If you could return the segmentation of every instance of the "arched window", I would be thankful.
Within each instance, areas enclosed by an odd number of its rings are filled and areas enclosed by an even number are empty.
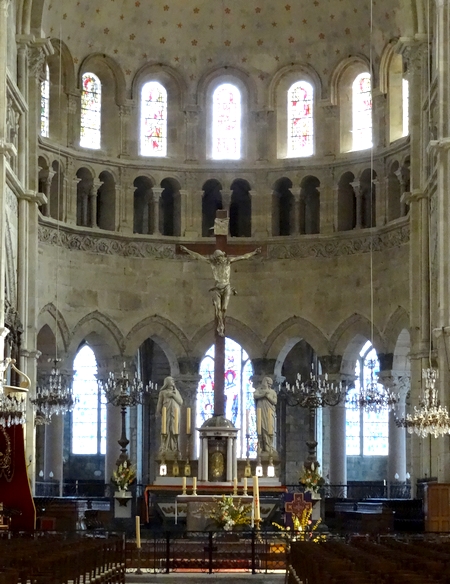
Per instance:
[[[312,156],[313,152],[313,135],[314,131],[313,116],[313,87],[309,82],[301,81],[292,85],[288,91],[288,157]]]
[[[73,454],[105,454],[106,450],[106,400],[97,383],[97,363],[93,350],[85,343],[80,349],[75,357],[73,367],[74,371],[73,386],[73,393],[76,403],[72,413],[72,444],[71,449]]]
[[[41,83],[41,109],[40,122],[41,126],[40,133],[42,137],[49,137],[49,112],[50,90],[50,84],[49,80],[50,78],[49,67],[47,63],[45,66],[45,79]]]
[[[255,405],[253,395],[254,389],[250,380],[253,373],[253,368],[250,360],[246,352],[238,343],[227,337],[225,341],[225,417],[240,429],[237,436],[237,457],[242,458],[247,456],[246,434],[250,434],[249,445],[249,458],[256,458],[257,450],[256,418]],[[197,389],[196,418],[197,427],[201,427],[205,421],[212,417],[214,412],[214,345],[209,348],[201,362],[199,371],[201,378]]]
[[[241,155],[241,95],[239,89],[235,86],[229,83],[224,83],[215,89],[213,96],[212,146],[212,157],[215,159],[239,159]]]
[[[82,77],[81,112],[80,146],[92,149],[99,149],[101,145],[101,83],[98,77],[92,73],[85,73]]]
[[[353,143],[353,150],[360,150],[372,147],[372,105],[371,82],[370,74],[365,72],[358,75],[355,79],[352,86],[352,121]]]
[[[144,156],[150,156],[163,157],[167,155],[167,90],[158,82],[152,81],[147,83],[142,87],[141,96],[141,131],[140,129],[141,142],[140,153]]]
[[[367,341],[361,350],[355,368],[355,386],[347,393],[346,422],[346,447],[347,455],[357,456],[388,455],[388,417],[389,413],[387,407],[378,412],[368,411],[359,408],[355,409],[351,402],[359,397],[362,386],[366,387],[370,382],[377,379],[380,367],[376,352],[370,341]],[[383,387],[378,384],[380,392],[384,391]]]

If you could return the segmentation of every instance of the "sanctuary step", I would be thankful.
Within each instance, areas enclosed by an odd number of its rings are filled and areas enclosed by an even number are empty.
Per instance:
[[[125,583],[129,584],[180,584],[187,582],[194,584],[198,582],[233,582],[233,584],[281,584],[285,582],[285,572],[281,571],[278,573],[248,574],[243,574],[234,572],[230,573],[224,572],[217,572],[212,575],[201,573],[185,573],[157,574],[145,573],[141,575],[137,575],[133,573],[126,573]]]

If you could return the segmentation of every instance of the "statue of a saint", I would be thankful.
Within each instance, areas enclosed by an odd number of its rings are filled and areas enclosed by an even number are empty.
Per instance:
[[[260,428],[257,428],[261,451],[272,454],[274,450],[273,441],[274,435],[276,428],[276,413],[277,395],[272,386],[273,382],[271,378],[267,376],[263,378],[259,387],[254,390],[254,398],[257,412],[257,422],[260,418]]]
[[[230,265],[235,262],[248,259],[261,252],[261,247],[252,252],[238,256],[228,257],[225,251],[215,250],[213,254],[208,256],[203,256],[200,254],[192,251],[181,245],[180,248],[195,259],[209,263],[211,267],[215,281],[215,286],[209,290],[213,293],[212,299],[215,311],[217,330],[220,336],[225,336],[225,318],[230,296],[236,294],[236,290],[230,286]]]
[[[160,451],[178,453],[178,439],[180,424],[180,406],[184,403],[181,395],[175,385],[174,379],[170,376],[165,378],[164,383],[159,393],[157,405],[157,412],[162,418],[161,444]]]

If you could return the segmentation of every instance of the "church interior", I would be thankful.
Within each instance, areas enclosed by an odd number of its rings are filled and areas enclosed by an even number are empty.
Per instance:
[[[226,493],[249,498],[255,528],[270,528],[302,499],[331,531],[443,533],[450,532],[450,270],[450,135],[450,6],[443,0],[423,0],[207,1],[43,0],[0,0],[0,495],[0,531],[89,529],[89,516],[103,526],[133,531],[135,514],[140,528],[173,531],[208,529],[198,509]],[[117,474],[131,472],[123,490]]]

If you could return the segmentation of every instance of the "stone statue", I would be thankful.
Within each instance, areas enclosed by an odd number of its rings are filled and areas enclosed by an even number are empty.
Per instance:
[[[203,256],[200,254],[192,251],[181,245],[180,248],[195,259],[209,263],[211,267],[215,281],[215,286],[209,290],[214,293],[212,299],[215,311],[217,331],[220,336],[225,336],[225,318],[230,296],[236,294],[236,290],[230,286],[230,265],[237,261],[248,259],[261,252],[261,247],[254,251],[240,256],[228,257],[225,251],[215,250],[213,254],[208,256]]]
[[[181,395],[175,385],[174,379],[170,376],[165,378],[164,383],[159,393],[157,405],[157,413],[162,416],[162,434],[160,451],[163,453],[167,452],[178,453],[178,439],[180,424],[180,406],[184,403]],[[162,411],[165,407],[165,413]]]
[[[274,389],[272,388],[273,382],[271,378],[267,376],[263,378],[259,387],[254,390],[254,398],[257,412],[257,422],[260,417],[260,423],[261,429],[259,433],[259,438],[261,451],[272,454],[274,450],[273,442],[276,426],[276,413],[277,395]]]

